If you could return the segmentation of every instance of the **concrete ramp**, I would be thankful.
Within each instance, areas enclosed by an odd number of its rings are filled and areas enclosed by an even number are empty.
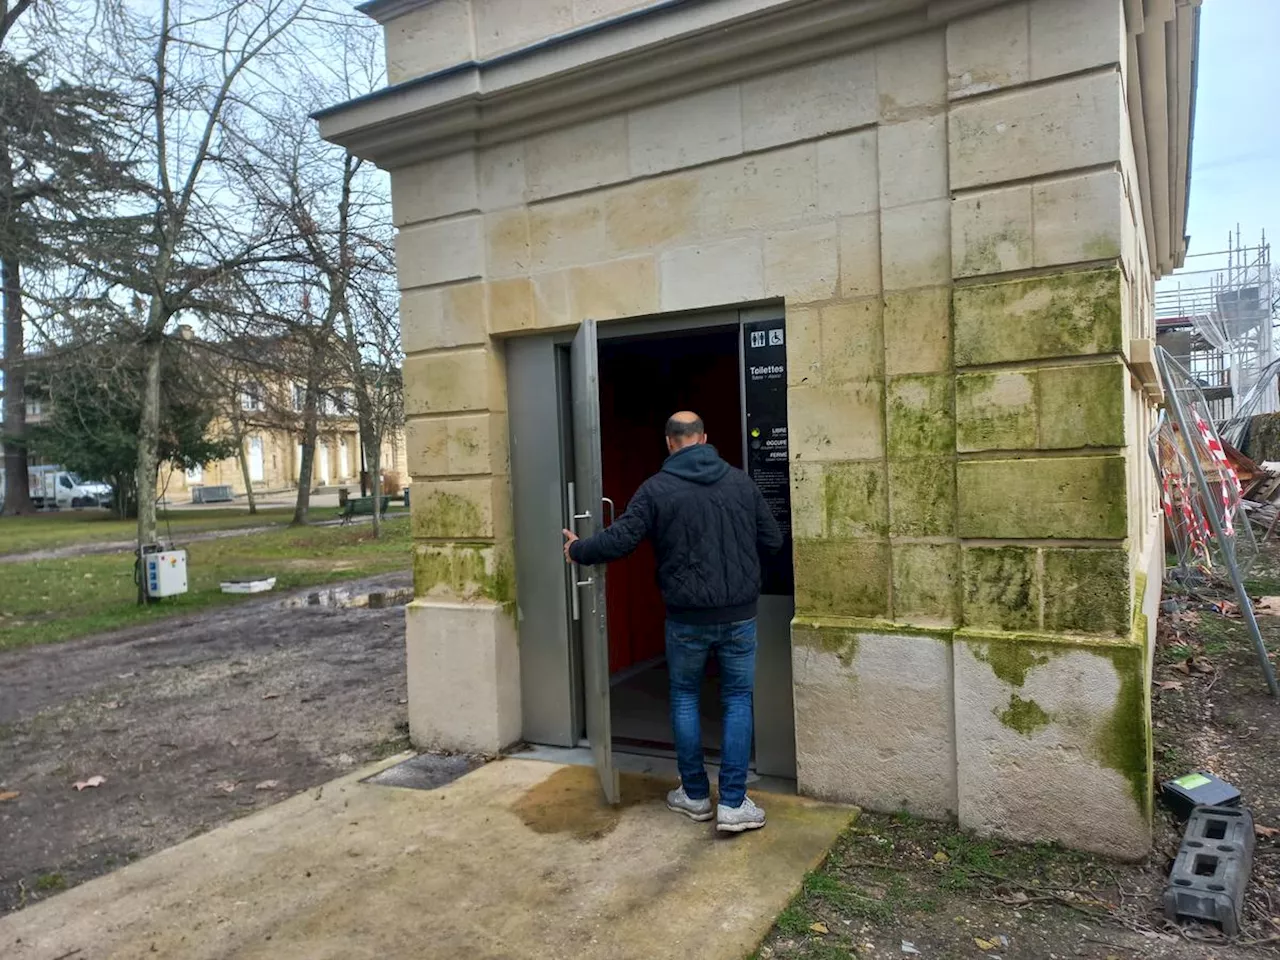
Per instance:
[[[665,781],[623,775],[623,805],[613,809],[601,804],[592,768],[504,759],[433,791],[374,786],[359,781],[392,761],[327,784],[0,920],[0,955],[11,960],[162,958],[295,960],[423,958],[609,958],[613,960],[691,956],[737,960],[750,952],[856,811],[787,796],[760,794],[770,826],[754,834],[718,838],[711,824],[695,824],[664,809]]]

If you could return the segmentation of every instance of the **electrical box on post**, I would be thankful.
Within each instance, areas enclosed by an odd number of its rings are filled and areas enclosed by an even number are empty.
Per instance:
[[[184,594],[188,591],[187,568],[187,555],[185,550],[172,550],[145,554],[144,559],[147,596],[154,598]]]

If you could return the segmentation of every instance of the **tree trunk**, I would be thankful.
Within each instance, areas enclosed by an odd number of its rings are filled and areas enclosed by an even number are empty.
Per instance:
[[[3,457],[5,469],[4,514],[9,516],[33,513],[34,509],[29,493],[28,456],[25,440],[26,421],[23,319],[19,262],[5,257],[0,263],[0,298],[3,302],[4,332],[4,422],[0,428],[3,432]]]
[[[158,465],[158,446],[160,411],[160,384],[163,341],[162,324],[149,324],[153,331],[142,345],[146,362],[142,409],[139,427],[136,483],[138,508],[137,536],[139,554],[143,547],[156,542],[156,501],[155,490]],[[145,584],[141,580],[138,585],[138,604],[146,604]],[[158,314],[158,304],[153,302],[152,310],[153,318]]]
[[[313,364],[308,374],[304,404],[302,452],[294,517],[291,522],[292,527],[306,525],[308,520],[313,465],[318,431],[318,390],[316,373]]]
[[[372,441],[366,440],[367,448],[370,453],[369,468],[374,499],[373,524],[373,534],[376,540],[382,536],[382,522],[381,507],[383,492],[381,477],[381,459],[380,438],[374,437]]]
[[[242,421],[237,417],[233,417],[233,438],[236,442],[237,452],[237,457],[241,466],[242,478],[245,484],[249,515],[256,515],[256,498],[252,483],[250,468],[245,446],[246,436],[245,438]],[[234,401],[239,402],[238,396]]]

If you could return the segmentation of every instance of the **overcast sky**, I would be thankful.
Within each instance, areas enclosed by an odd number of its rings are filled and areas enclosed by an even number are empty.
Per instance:
[[[1264,228],[1269,240],[1280,240],[1280,55],[1280,0],[1204,0],[1201,25],[1199,78],[1194,135],[1189,224],[1190,254],[1225,250],[1227,234],[1239,224],[1243,243],[1256,246]]]

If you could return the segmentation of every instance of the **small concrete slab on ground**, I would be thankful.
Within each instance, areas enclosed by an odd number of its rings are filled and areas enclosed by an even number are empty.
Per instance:
[[[57,957],[314,960],[329,958],[570,958],[619,960],[695,956],[703,960],[739,960],[756,947],[809,871],[856,815],[855,810],[784,795],[761,795],[770,823],[763,831],[728,838],[666,810],[662,797],[671,784],[657,778],[623,775],[623,805],[603,804],[592,768],[511,759],[493,762],[435,790],[394,788],[361,782],[411,755],[403,755],[311,790],[0,920],[0,955],[13,960],[52,960]]]

